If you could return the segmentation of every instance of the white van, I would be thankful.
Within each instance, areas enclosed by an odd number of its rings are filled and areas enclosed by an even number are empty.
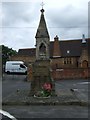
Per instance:
[[[25,73],[26,75],[27,71],[27,67],[25,66],[23,61],[7,61],[5,67],[5,72],[8,73]]]

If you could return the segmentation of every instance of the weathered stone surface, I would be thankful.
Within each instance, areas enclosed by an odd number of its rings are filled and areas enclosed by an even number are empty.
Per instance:
[[[1,104],[6,105],[78,105],[82,106],[81,105],[83,106],[90,105],[90,102],[82,101],[80,99],[79,100],[75,94],[74,94],[69,90],[66,91],[62,89],[59,90],[60,94],[57,93],[57,96],[53,97],[55,96],[53,96],[49,98],[40,98],[42,97],[38,98],[30,96],[29,97],[29,92],[31,91],[27,90],[21,90],[17,93],[18,92],[13,93],[7,97],[3,99],[3,103]]]
[[[39,91],[42,91],[42,88],[45,83],[47,83],[51,84],[52,89],[51,90],[51,95],[55,95],[55,85],[53,79],[51,78],[50,69],[50,61],[48,60],[40,60],[36,61],[32,66],[32,70],[33,68],[32,72],[33,70],[32,75],[33,77],[31,78],[33,78],[31,82],[31,86],[30,95],[35,96],[33,95],[38,94]]]

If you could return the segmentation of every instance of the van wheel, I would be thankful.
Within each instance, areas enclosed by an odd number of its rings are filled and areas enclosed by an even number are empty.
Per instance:
[[[7,74],[10,74],[10,71],[7,71]]]
[[[27,75],[27,71],[26,70],[25,75]]]

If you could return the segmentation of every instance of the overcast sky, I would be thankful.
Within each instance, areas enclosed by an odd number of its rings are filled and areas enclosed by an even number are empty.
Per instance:
[[[16,50],[20,49],[21,48],[30,48],[35,47],[35,41],[36,43],[35,36],[38,26],[39,22],[41,13],[40,10],[42,8],[40,4],[42,3],[42,0],[2,0],[2,2],[0,2],[0,44],[3,44],[7,46]],[[44,4],[45,14],[44,12],[46,22],[50,37],[50,41],[54,41],[53,40],[57,34],[60,40],[77,39],[82,38],[82,34],[85,34],[86,37],[88,37],[88,4],[89,0],[43,0]],[[3,36],[1,36],[2,32],[3,34]]]

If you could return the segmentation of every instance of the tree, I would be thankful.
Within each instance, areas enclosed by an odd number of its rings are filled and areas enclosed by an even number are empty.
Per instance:
[[[17,51],[12,49],[13,48],[9,48],[6,46],[2,45],[0,46],[2,50],[2,63],[5,64],[8,59],[9,61],[9,57],[10,57],[17,54]]]

